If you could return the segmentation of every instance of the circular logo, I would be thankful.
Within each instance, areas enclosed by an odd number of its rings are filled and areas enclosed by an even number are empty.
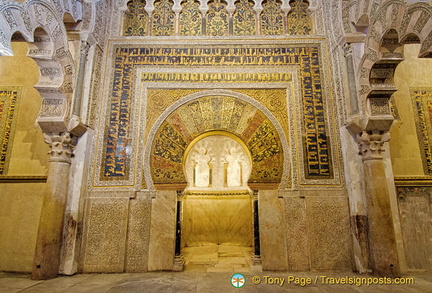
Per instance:
[[[240,288],[244,286],[246,282],[246,279],[243,274],[237,273],[231,277],[231,282],[232,286],[236,288]]]

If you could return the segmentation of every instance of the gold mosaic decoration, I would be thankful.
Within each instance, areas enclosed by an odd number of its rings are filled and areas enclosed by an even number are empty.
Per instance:
[[[326,122],[326,114],[323,93],[323,77],[321,73],[321,53],[320,44],[308,44],[254,45],[250,46],[238,45],[229,46],[225,45],[202,46],[166,45],[118,45],[113,48],[115,59],[106,124],[100,173],[102,181],[111,181],[129,180],[129,172],[134,171],[131,161],[135,146],[130,143],[134,141],[132,130],[137,122],[133,120],[133,103],[135,95],[135,86],[132,86],[135,79],[135,68],[149,66],[163,68],[182,68],[186,74],[182,78],[188,77],[188,67],[199,66],[203,68],[221,68],[229,66],[233,68],[241,68],[260,65],[273,66],[297,66],[299,70],[299,78],[302,94],[301,104],[297,106],[302,110],[301,123],[301,131],[304,156],[304,176],[309,179],[333,179],[330,140],[328,134]],[[163,109],[172,104],[173,100],[188,95],[184,93],[176,96],[163,96],[157,101],[148,100],[149,120],[154,121],[158,117],[155,112],[151,112],[151,107]],[[268,99],[266,103],[262,102],[267,107],[277,108],[279,104]],[[192,127],[196,127],[198,132],[203,130],[190,119],[183,120]],[[239,125],[249,125],[250,121],[244,119],[245,115],[241,115]],[[177,114],[192,117],[188,112],[185,107]],[[218,120],[221,124],[228,125],[225,115]],[[151,128],[154,122],[147,121],[147,128]],[[279,119],[288,120],[281,118],[283,113],[275,114]],[[227,111],[231,105],[225,104]],[[209,123],[204,119],[202,123]],[[175,90],[181,93],[181,89]],[[250,140],[244,139],[245,143]]]
[[[221,2],[221,0],[215,0],[209,4],[209,10],[207,14],[206,25],[207,35],[212,36],[227,36],[229,33],[229,28],[228,13],[226,9],[226,4]]]
[[[179,73],[164,72],[150,73],[146,72],[141,74],[141,82],[171,82],[194,83],[198,82],[201,83],[214,83],[221,82],[225,83],[262,82],[270,82],[275,83],[292,81],[292,73],[228,73],[230,72],[218,73]]]
[[[432,88],[411,88],[410,92],[413,102],[414,112],[418,114],[415,118],[416,122],[417,134],[419,142],[424,169],[425,175],[432,175],[432,140],[431,142],[432,134]]]
[[[17,88],[13,87],[0,87],[0,175],[5,175],[7,172],[8,163],[11,151],[10,143],[13,143],[13,138],[15,130],[16,120],[16,115],[21,94],[21,90]]]
[[[158,184],[176,183],[186,183],[183,171],[183,160],[186,146],[202,133],[215,130],[223,130],[237,135],[248,147],[252,156],[253,167],[249,182],[257,183],[280,183],[283,169],[283,153],[280,139],[274,126],[260,111],[241,100],[235,98],[223,96],[211,96],[197,99],[182,106],[170,114],[158,131],[153,147],[153,154],[151,160],[151,167],[153,171],[153,183]],[[248,117],[247,128],[242,122],[243,116]]]
[[[247,35],[256,35],[256,13],[254,9],[253,10],[254,5],[253,1],[245,0],[240,0],[237,4],[236,9],[233,15],[233,34],[238,36]]]
[[[187,144],[180,133],[169,122],[164,122],[156,137],[153,148],[153,154],[151,163],[153,172],[153,181],[156,183],[185,183],[186,181],[184,174],[182,165],[184,153],[186,149]]]
[[[288,34],[295,35],[309,35],[312,30],[312,20],[310,15],[308,11],[308,4],[300,0],[296,0],[295,2],[291,3],[291,9],[288,15],[287,22],[288,30]]]
[[[281,9],[281,3],[276,0],[269,0],[263,4],[263,10],[261,14],[261,33],[264,35],[284,35],[284,15]]]
[[[173,3],[169,0],[161,0],[155,3],[155,9],[152,15],[152,35],[157,36],[170,36],[174,34],[175,17],[175,13],[172,9]]]
[[[124,22],[124,36],[143,36],[147,35],[148,15],[145,9],[145,0],[134,0],[128,3],[128,9],[125,13]]]
[[[195,93],[201,90],[187,89],[148,89],[147,98],[146,124],[150,126],[154,124],[159,116],[172,104],[176,101],[183,97]],[[146,130],[145,137],[148,137],[151,127],[147,127]]]
[[[180,36],[197,36],[202,35],[204,30],[203,23],[205,23],[206,34],[210,36],[226,36],[231,34],[236,36],[257,35],[257,22],[261,28],[261,35],[282,35],[286,33],[293,35],[309,35],[312,31],[312,19],[308,10],[308,3],[300,0],[291,1],[291,9],[285,22],[285,15],[281,8],[282,3],[278,0],[268,0],[263,3],[263,9],[258,19],[254,6],[254,2],[250,0],[240,0],[235,2],[235,10],[232,16],[232,20],[229,19],[229,15],[226,9],[227,5],[225,1],[221,0],[214,0],[208,3],[208,11],[203,22],[203,15],[199,9],[200,5],[199,1],[195,0],[183,0],[181,4],[182,8],[180,12],[178,22]],[[124,15],[123,36],[144,36],[148,34],[148,30],[149,16],[145,9],[146,4],[145,0],[133,0],[128,3],[128,9]],[[172,11],[173,4],[172,0],[159,0],[154,3],[155,9],[151,16],[151,30],[149,33],[153,36],[170,36],[174,35],[176,18],[173,9]],[[230,33],[230,21],[232,21],[232,30]]]
[[[284,131],[286,136],[289,137],[289,128],[288,121],[289,121],[287,112],[286,89],[239,89],[234,91],[242,93],[255,99],[268,109],[277,119],[281,125]]]
[[[199,9],[199,3],[192,0],[188,0],[182,4],[182,10],[180,13],[180,35],[189,36],[197,36],[202,34],[202,15]]]

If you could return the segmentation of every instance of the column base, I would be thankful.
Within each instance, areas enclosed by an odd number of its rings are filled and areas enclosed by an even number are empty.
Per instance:
[[[251,260],[252,260],[251,271],[254,272],[262,272],[262,260],[260,255],[257,255],[253,254]]]
[[[184,270],[185,260],[182,254],[178,255],[176,255],[174,259],[173,271],[177,271],[179,272]]]

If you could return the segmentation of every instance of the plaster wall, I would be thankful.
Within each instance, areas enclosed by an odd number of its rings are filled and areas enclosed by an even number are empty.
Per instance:
[[[396,69],[394,79],[395,84],[398,90],[394,95],[396,107],[399,116],[393,125],[390,132],[391,136],[390,145],[393,170],[395,176],[416,176],[427,175],[424,172],[421,154],[414,117],[419,114],[414,112],[413,99],[410,93],[410,88],[427,87],[432,87],[430,78],[432,74],[432,60],[428,59],[421,59],[417,57],[421,45],[414,44],[404,45],[404,54],[405,60],[400,63]]]
[[[430,172],[427,167],[428,163],[425,149],[422,145],[422,137],[430,128],[430,111],[426,108],[427,102],[431,100],[432,85],[430,79],[432,72],[432,60],[417,58],[420,46],[419,44],[404,45],[404,52],[405,60],[399,64],[395,72],[395,84],[398,90],[394,95],[397,113],[395,122],[391,130],[390,153],[394,176],[401,179],[396,180],[396,193],[393,200],[397,203],[396,218],[400,220],[400,234],[399,245],[403,250],[406,269],[410,271],[430,271],[432,267],[431,257],[432,253],[432,247],[430,243],[430,224],[432,217],[430,202]],[[416,95],[413,94],[413,90],[421,90],[426,94],[416,101]],[[421,103],[424,113],[424,117],[420,117],[418,108]],[[423,128],[419,126],[419,122],[424,118],[425,123]],[[424,139],[430,142],[430,136]]]
[[[7,174],[2,174],[9,176],[42,176],[47,174],[49,157],[47,155],[49,148],[45,142],[41,130],[34,124],[41,105],[40,93],[32,87],[37,83],[39,76],[39,71],[36,63],[30,58],[26,56],[28,47],[26,43],[13,42],[12,46],[15,56],[3,56],[0,60],[0,87],[20,87],[21,95],[20,102],[17,109],[14,114],[14,119],[17,119],[13,142],[9,146],[12,150]]]
[[[36,176],[46,176],[48,165],[48,147],[45,143],[41,131],[34,125],[41,103],[40,94],[32,87],[38,80],[39,73],[36,63],[26,55],[28,47],[26,43],[13,43],[12,47],[15,55],[10,57],[3,56],[0,60],[0,88],[19,87],[20,99],[13,116],[15,127],[13,133],[13,141],[9,141],[8,148],[12,149],[8,158],[7,169],[0,178],[0,252],[0,271],[13,271],[28,272],[32,271],[32,266],[40,215],[44,194],[46,190],[46,184],[42,182],[38,183],[27,183],[29,178]],[[17,176],[23,178],[19,183],[5,183],[4,176]]]
[[[43,193],[46,187],[46,183],[5,183],[0,185],[0,259],[0,271],[7,271],[30,272],[32,268],[41,209],[42,207]]]

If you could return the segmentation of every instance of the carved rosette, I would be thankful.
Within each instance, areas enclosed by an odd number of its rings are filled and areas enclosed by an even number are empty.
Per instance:
[[[68,131],[63,133],[54,133],[44,134],[45,142],[49,144],[51,149],[48,153],[50,156],[50,162],[59,162],[71,164],[71,157],[73,157],[73,153],[75,140]]]
[[[384,143],[390,141],[390,136],[389,132],[385,132],[377,130],[371,131],[364,131],[357,135],[357,140],[359,147],[359,153],[363,156],[363,160],[378,159],[382,159],[383,157],[382,153],[384,152]]]

